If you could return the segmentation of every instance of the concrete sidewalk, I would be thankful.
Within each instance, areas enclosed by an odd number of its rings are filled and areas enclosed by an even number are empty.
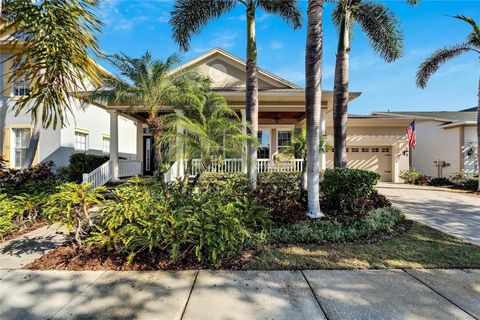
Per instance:
[[[196,319],[385,319],[480,319],[480,270],[375,270],[353,271],[324,270],[314,271],[247,271],[243,272],[209,271],[158,272],[72,271],[43,271],[13,270],[0,276],[0,319],[16,319]]]

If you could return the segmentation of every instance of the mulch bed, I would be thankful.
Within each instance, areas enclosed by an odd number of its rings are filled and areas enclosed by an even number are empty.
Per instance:
[[[5,241],[11,240],[15,238],[19,237],[25,234],[35,230],[41,227],[45,226],[45,224],[41,222],[38,222],[28,227],[15,230],[1,238],[0,239],[0,243],[7,242]]]
[[[64,245],[48,252],[44,255],[25,267],[26,269],[37,270],[69,270],[73,271],[96,270],[137,271],[172,270],[213,269],[217,269],[240,270],[245,263],[255,257],[258,250],[254,249],[249,249],[244,251],[225,260],[221,267],[217,268],[211,265],[200,263],[193,257],[186,257],[175,263],[171,263],[168,256],[164,253],[160,252],[155,252],[151,254],[138,255],[133,263],[128,264],[125,257],[112,252],[108,252],[101,248],[93,246],[82,250],[78,250],[72,245]],[[380,232],[375,235],[350,241],[346,241],[341,243],[366,244],[389,239],[407,232],[412,224],[412,222],[407,220],[398,224],[392,231],[386,232]],[[273,246],[278,246],[285,247],[286,245],[277,244]],[[304,244],[301,246],[309,246],[309,244]]]

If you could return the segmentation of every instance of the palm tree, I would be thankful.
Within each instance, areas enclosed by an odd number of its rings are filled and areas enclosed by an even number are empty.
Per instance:
[[[185,188],[192,171],[192,159],[200,156],[203,166],[200,171],[204,170],[209,171],[214,164],[221,162],[225,158],[225,154],[238,152],[242,147],[246,141],[250,140],[250,135],[243,133],[243,125],[241,120],[236,113],[228,106],[224,97],[216,92],[205,92],[190,96],[190,104],[185,108],[183,114],[170,114],[164,116],[165,126],[165,131],[162,137],[162,142],[167,143],[175,141],[180,137],[184,150],[184,154],[187,161],[186,173],[184,178]],[[177,129],[182,127],[182,131]]]
[[[171,55],[165,60],[154,60],[148,50],[141,58],[133,58],[123,54],[115,54],[106,58],[119,70],[119,75],[106,75],[103,79],[103,86],[92,93],[90,98],[94,100],[101,100],[113,103],[120,103],[130,105],[132,110],[144,108],[148,113],[147,123],[151,131],[154,142],[154,158],[157,171],[161,174],[163,169],[162,152],[160,141],[163,128],[163,120],[158,114],[167,107],[180,102],[179,100],[186,99],[192,90],[200,90],[209,84],[209,79],[192,70],[188,69],[172,72],[174,67],[180,60],[177,54]]]
[[[319,147],[320,135],[321,97],[322,93],[321,88],[323,44],[323,22],[322,24],[324,5],[324,0],[308,0],[308,19],[306,49],[305,64],[306,85],[305,88],[306,112],[307,138],[307,197],[308,203],[307,216],[312,219],[317,219],[323,217],[320,206],[320,178]]]
[[[209,20],[216,18],[234,9],[237,4],[244,5],[246,12],[247,29],[246,72],[246,118],[248,126],[248,133],[256,138],[258,130],[258,92],[257,69],[256,27],[255,18],[257,8],[261,8],[268,13],[279,15],[288,23],[292,24],[295,29],[301,27],[301,14],[297,7],[297,0],[221,0],[209,1],[187,0],[176,0],[170,22],[173,28],[173,37],[183,50],[188,50],[191,36],[200,32],[201,28],[207,24]],[[251,139],[247,147],[247,171],[252,182],[252,188],[256,189],[257,165],[257,150]]]
[[[7,21],[0,29],[0,33],[13,31],[6,41],[15,48],[7,60],[11,60],[15,66],[15,71],[11,72],[9,81],[25,80],[30,83],[30,93],[16,100],[14,107],[17,116],[20,112],[27,112],[31,114],[34,127],[23,168],[31,166],[38,146],[41,126],[46,127],[63,127],[67,121],[67,113],[72,114],[71,104],[72,98],[87,90],[88,85],[99,85],[102,71],[88,54],[92,53],[101,56],[94,33],[99,32],[102,25],[93,12],[97,9],[97,1],[91,0],[34,1],[28,0],[4,0],[3,16]],[[17,43],[20,38],[23,44]]]
[[[466,41],[462,43],[442,48],[436,51],[421,64],[417,72],[416,79],[417,86],[421,88],[425,88],[431,76],[437,72],[441,65],[454,58],[465,53],[471,52],[477,55],[477,58],[480,58],[480,26],[472,18],[460,15],[452,17],[468,23],[472,27],[472,31],[468,35]],[[477,152],[477,168],[480,170],[480,79],[477,94],[478,98],[477,105],[477,139],[478,143]],[[479,181],[478,190],[480,193],[480,172],[479,173]]]
[[[334,107],[333,111],[334,129],[334,167],[347,167],[346,145],[349,91],[348,85],[349,83],[349,59],[351,48],[351,41],[355,24],[359,24],[369,39],[372,47],[386,62],[390,63],[401,57],[403,53],[403,38],[400,29],[398,20],[394,13],[385,6],[384,4],[361,0],[338,0],[337,4],[332,13],[332,18],[339,30],[339,37],[335,69],[334,92]],[[408,0],[407,2],[411,4],[416,4],[418,0]]]

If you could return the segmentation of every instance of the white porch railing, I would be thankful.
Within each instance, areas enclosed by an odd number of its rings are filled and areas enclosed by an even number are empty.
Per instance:
[[[192,162],[192,174],[195,175],[199,173],[204,171],[213,172],[221,172],[230,173],[243,172],[242,166],[242,159],[226,159],[222,161],[212,163],[210,168],[208,170],[205,165],[201,159],[193,159]],[[285,160],[278,161],[267,159],[257,159],[257,172],[273,172],[277,171],[286,172],[302,171],[303,167],[303,159],[299,159]]]
[[[112,168],[111,161],[107,161],[97,168],[91,172],[83,174],[83,183],[91,183],[94,188],[104,185],[112,179]],[[130,177],[142,174],[142,170],[141,161],[119,160],[119,177]]]
[[[140,175],[142,174],[142,166],[140,161],[124,160],[119,160],[119,176],[120,178],[124,177],[128,177]]]
[[[112,176],[111,171],[111,163],[112,162],[108,161],[103,164],[91,172],[89,173],[84,173],[83,176],[83,183],[91,183],[94,188],[101,186],[102,186],[111,180]]]
[[[167,182],[172,182],[176,180],[178,178],[180,178],[178,174],[178,161],[177,161],[172,164],[172,166],[165,172],[164,177],[164,181]]]

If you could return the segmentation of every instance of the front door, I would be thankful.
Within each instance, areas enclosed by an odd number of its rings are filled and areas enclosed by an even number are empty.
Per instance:
[[[149,136],[145,136],[143,139],[143,148],[144,152],[143,156],[144,170],[143,174],[146,175],[152,175],[154,171],[154,152],[153,141],[153,137]]]

